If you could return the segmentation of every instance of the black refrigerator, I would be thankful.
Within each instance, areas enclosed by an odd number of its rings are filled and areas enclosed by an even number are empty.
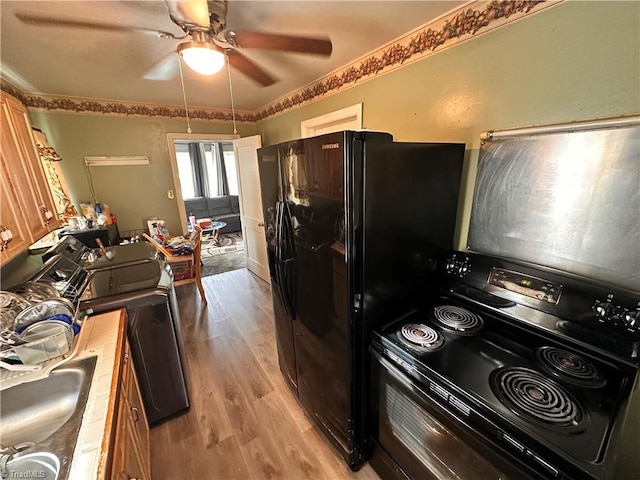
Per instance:
[[[259,171],[265,223],[279,365],[285,378],[305,409],[355,471],[366,457],[366,427],[369,366],[367,352],[372,328],[410,310],[429,292],[437,292],[437,267],[442,251],[452,249],[465,144],[421,143],[396,143],[388,133],[344,131],[265,147],[258,150]]]

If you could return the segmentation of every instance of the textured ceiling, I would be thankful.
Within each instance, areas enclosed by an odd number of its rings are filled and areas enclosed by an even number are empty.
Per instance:
[[[179,40],[160,38],[143,33],[105,32],[96,29],[25,25],[16,18],[15,13],[44,15],[56,19],[66,19],[163,30],[179,35],[181,31],[169,18],[164,1],[2,1],[1,6],[1,55],[2,77],[27,93],[33,93],[180,106],[183,102],[176,60],[164,65],[175,74],[169,80],[161,81],[144,79],[144,73],[176,49]],[[305,36],[329,36],[333,44],[333,54],[328,58],[302,54],[252,50],[242,50],[244,54],[279,80],[273,86],[262,87],[240,73],[232,70],[232,81],[236,109],[253,111],[344,66],[374,50],[465,3],[458,1],[244,1],[230,0],[227,18],[228,29],[244,29]],[[224,109],[230,108],[229,82],[226,68],[212,77],[201,76],[186,68],[184,74],[188,105]]]

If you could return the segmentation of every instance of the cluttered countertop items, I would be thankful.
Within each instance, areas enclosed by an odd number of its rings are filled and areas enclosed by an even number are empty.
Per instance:
[[[59,296],[58,292],[52,285],[45,283],[28,283],[15,287],[12,292],[6,291],[0,292],[0,366],[3,371],[1,379],[6,381],[8,376],[5,372],[13,372],[12,377],[20,377],[20,372],[24,373],[41,369],[44,363],[68,353],[72,348],[74,337],[80,330],[74,305],[67,299]]]
[[[39,349],[29,346],[29,352],[20,354],[25,363],[21,364],[8,353],[4,342],[8,337],[3,334],[3,362],[12,361],[7,365],[36,367],[28,370],[2,369],[0,379],[1,396],[0,423],[0,474],[5,478],[23,478],[37,474],[37,478],[79,480],[104,478],[112,440],[110,428],[115,416],[114,406],[120,353],[123,349],[125,317],[124,309],[86,318],[80,322],[74,321],[73,325],[83,325],[64,348],[65,342],[47,343]],[[10,306],[15,312],[18,300],[7,292],[2,292],[1,300],[13,302]],[[44,312],[51,308],[40,303],[25,308]],[[39,320],[30,325],[42,324],[48,320]]]

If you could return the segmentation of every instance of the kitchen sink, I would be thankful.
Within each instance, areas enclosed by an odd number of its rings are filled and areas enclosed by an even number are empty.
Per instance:
[[[0,474],[8,474],[8,478],[26,478],[23,472],[38,471],[40,476],[34,478],[63,479],[67,476],[81,424],[96,364],[97,357],[93,356],[61,365],[55,369],[45,378],[20,384],[2,391],[0,395],[0,454],[5,453],[6,470]]]
[[[57,480],[60,469],[60,461],[57,456],[47,452],[34,452],[18,457],[12,458],[6,465],[4,471],[0,471],[2,478],[36,478],[42,480]]]
[[[1,420],[0,445],[15,445],[27,442],[33,442],[37,443],[43,441],[56,431],[70,419],[76,409],[82,386],[86,373],[84,369],[77,367],[54,370],[49,376],[38,381],[24,383],[2,392],[1,401]]]

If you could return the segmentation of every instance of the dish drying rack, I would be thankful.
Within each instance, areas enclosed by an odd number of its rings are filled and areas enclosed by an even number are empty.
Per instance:
[[[64,361],[70,356],[74,346],[74,334],[73,323],[77,322],[78,312],[77,305],[70,324],[59,323],[61,328],[49,335],[29,341],[24,341],[13,329],[3,329],[0,333],[0,390],[6,388],[9,381],[13,384],[16,379],[42,371],[46,372]],[[8,360],[17,360],[22,363],[15,364],[8,362]]]
[[[90,279],[90,273],[68,258],[61,255],[55,255],[47,260],[37,273],[30,278],[29,282],[36,283],[42,282],[52,285],[57,291],[57,296],[70,302],[74,314],[68,311],[71,321],[64,329],[58,329],[48,335],[44,332],[42,338],[25,339],[12,328],[7,328],[6,323],[0,333],[0,390],[7,388],[11,385],[42,376],[46,376],[51,369],[73,356],[74,346],[77,347],[79,335],[74,336],[74,324],[82,324],[78,317],[78,299]],[[9,362],[6,360],[17,360],[22,363]]]
[[[32,282],[39,282],[41,281],[50,282],[54,285],[60,296],[67,299],[75,304],[90,279],[90,274],[79,265],[68,258],[60,255],[56,255],[48,259],[44,266],[29,280]]]

